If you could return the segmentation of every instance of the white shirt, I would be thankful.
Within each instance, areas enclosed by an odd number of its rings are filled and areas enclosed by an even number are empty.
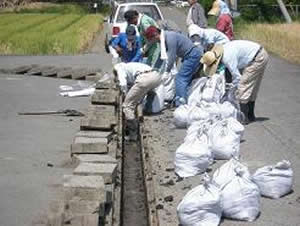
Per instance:
[[[114,68],[117,72],[117,74],[119,82],[120,87],[124,89],[123,91],[127,92],[128,86],[128,84],[132,85],[134,82],[138,73],[152,70],[152,67],[148,66],[147,64],[135,62],[131,62],[129,63],[119,63],[114,66]]]
[[[192,17],[192,8],[191,6],[188,12],[188,14],[186,20],[186,25],[188,26],[195,23],[193,22]]]
[[[260,48],[260,45],[256,43],[251,41],[241,40],[234,40],[223,45],[224,51],[222,61],[226,67],[230,72],[232,74],[233,80],[233,85],[237,86],[240,80],[241,76],[240,70],[241,71],[246,67],[253,61],[254,57]]]

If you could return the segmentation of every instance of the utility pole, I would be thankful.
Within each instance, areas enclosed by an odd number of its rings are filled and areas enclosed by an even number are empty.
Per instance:
[[[287,23],[292,23],[292,20],[285,6],[285,5],[282,0],[277,0],[278,3],[282,13]]]

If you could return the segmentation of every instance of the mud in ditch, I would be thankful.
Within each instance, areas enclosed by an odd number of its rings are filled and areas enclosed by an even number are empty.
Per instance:
[[[140,151],[140,147],[138,142],[132,143],[134,142],[128,143],[125,142],[123,154],[123,184],[122,207],[122,226],[137,226],[135,225],[144,226],[148,226],[147,217],[146,199],[145,194],[144,179],[142,168],[142,161]]]

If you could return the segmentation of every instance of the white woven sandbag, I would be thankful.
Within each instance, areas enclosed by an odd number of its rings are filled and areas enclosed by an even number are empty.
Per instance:
[[[209,113],[209,118],[211,119],[220,118],[220,109],[219,104],[213,102],[209,102],[211,103],[202,100],[197,106],[204,110],[208,113]]]
[[[191,125],[193,122],[203,120],[208,120],[210,116],[210,114],[202,108],[199,107],[195,105],[193,106],[191,106],[188,113],[187,121],[187,125]]]
[[[173,99],[175,95],[175,77],[177,73],[177,69],[173,67],[170,73],[163,73],[162,78],[163,83],[165,90],[165,101],[169,101],[173,100]]]
[[[251,180],[251,176],[242,168],[236,168],[235,170],[236,174],[233,179],[223,186],[221,190],[221,203],[223,210],[223,216],[229,218],[233,219],[246,221],[250,221],[250,222],[255,220],[259,214],[260,210],[260,191],[257,185]]]
[[[202,90],[207,80],[207,78],[205,77],[203,77],[199,79],[195,79],[192,83],[188,91],[188,99],[187,104],[191,106],[194,105],[198,104],[201,100],[201,96]]]
[[[160,85],[150,92],[148,94],[145,101],[144,106],[143,106],[145,111],[149,113],[157,113],[163,110],[164,106],[164,96],[165,92],[163,84],[160,84]]]
[[[241,137],[239,138],[242,139],[244,133],[245,127],[236,119],[231,117],[226,119],[230,128],[231,128],[233,132],[234,132]]]
[[[226,101],[220,104],[220,113],[223,119],[224,118],[231,118],[229,117],[237,118],[238,113],[238,109],[236,109],[234,105],[228,101]]]
[[[268,197],[276,199],[281,197],[291,192],[293,184],[293,171],[291,167],[291,163],[286,160],[282,160],[284,161],[279,162],[274,166],[267,166],[260,168],[254,173],[253,177],[253,181],[257,184],[260,189],[262,195]]]
[[[189,109],[190,107],[187,105],[179,105],[181,106],[177,107],[173,113],[173,121],[174,125],[178,128],[186,128],[187,124],[187,121]]]
[[[211,102],[220,103],[221,100],[225,93],[225,80],[223,75],[218,74],[214,74],[213,76],[208,79],[204,87],[202,95],[202,100],[206,101],[207,102]]]
[[[181,177],[187,177],[194,176],[201,173],[205,172],[209,165],[213,162],[213,158],[208,143],[208,137],[204,131],[200,128],[196,137],[185,142],[178,147],[176,151],[175,158],[175,173]]]
[[[211,149],[213,153],[215,159],[219,160],[224,159],[229,159],[233,156],[238,156],[239,154],[241,137],[232,130],[229,124],[231,124],[226,120],[223,120],[216,122],[211,129],[209,135],[209,140],[211,145]]]
[[[204,184],[196,187],[189,191],[184,197],[177,207],[177,213],[180,225],[185,226],[218,226],[221,218],[222,210],[220,203],[220,192],[217,186],[214,185],[210,180],[207,175],[204,180]]]
[[[238,168],[243,168],[244,172],[248,174],[250,177],[250,173],[247,167],[238,161],[237,157],[233,157],[214,172],[213,177],[213,181],[221,188],[235,177],[236,174],[235,169]]]
[[[194,121],[188,128],[186,134],[186,138],[185,136],[184,142],[195,139],[195,138],[198,134],[200,129],[203,128],[205,122],[203,121]]]

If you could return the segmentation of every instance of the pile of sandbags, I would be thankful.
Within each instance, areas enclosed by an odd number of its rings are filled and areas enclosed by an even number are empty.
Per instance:
[[[244,131],[244,126],[239,122],[242,117],[233,89],[225,91],[225,82],[224,77],[216,74],[210,78],[202,78],[194,81],[188,93],[189,95],[187,104],[179,106],[173,113],[175,126],[179,128],[187,128],[187,133],[183,143],[177,148],[175,156],[175,173],[180,177],[189,177],[206,172],[207,168],[213,163],[213,160],[229,160],[213,173],[212,180],[206,178],[204,184],[196,187],[187,193],[176,209],[181,226],[198,225],[219,225],[221,216],[232,219],[246,221],[253,221],[259,216],[261,195],[272,198],[278,198],[287,194],[292,191],[293,179],[293,173],[290,162],[284,160],[273,166],[266,166],[259,169],[252,176],[247,167],[239,161],[240,151],[240,144]]]

